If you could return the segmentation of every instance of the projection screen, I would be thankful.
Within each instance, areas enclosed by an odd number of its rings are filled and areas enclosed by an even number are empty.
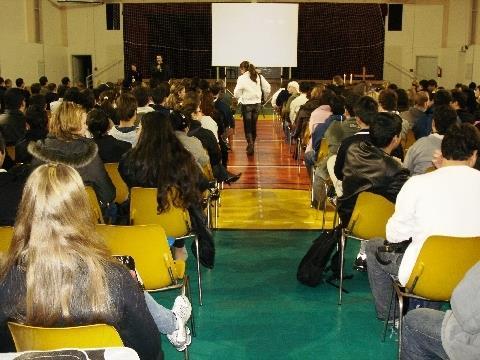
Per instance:
[[[212,66],[238,66],[242,60],[248,60],[256,66],[269,67],[297,67],[298,9],[298,4],[250,3],[212,3]]]

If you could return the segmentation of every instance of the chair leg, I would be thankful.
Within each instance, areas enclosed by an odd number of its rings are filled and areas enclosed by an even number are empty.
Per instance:
[[[402,330],[403,323],[403,313],[404,305],[403,296],[398,296],[399,314],[399,319],[398,338],[398,358],[399,360],[401,359],[402,341],[402,337],[403,329]]]
[[[389,320],[392,308],[392,303],[394,302],[395,298],[395,290],[392,284],[392,292],[389,304],[388,311],[387,315],[384,322],[384,328],[382,338],[382,342],[385,342],[387,328],[388,326],[388,320]],[[394,323],[395,321],[395,306],[394,308]]]
[[[190,280],[187,274],[185,277],[184,284],[184,289],[185,294],[189,300],[191,301],[190,281]],[[192,305],[192,310],[190,320],[190,325],[192,332],[192,336],[195,337],[196,337],[196,332],[194,314],[194,310]]]
[[[345,241],[346,243],[345,234],[345,230],[341,228],[340,248],[340,269],[339,290],[339,294],[338,305],[342,305],[342,293],[343,289],[344,265],[344,259]]]
[[[195,236],[195,240],[194,238],[197,256],[197,267],[198,283],[199,299],[199,303],[202,307],[203,306],[202,293],[202,283],[201,276],[200,259],[199,248],[198,237]]]

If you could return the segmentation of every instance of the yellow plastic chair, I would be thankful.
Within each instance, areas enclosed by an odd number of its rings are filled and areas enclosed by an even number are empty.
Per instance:
[[[91,348],[124,347],[123,343],[118,333],[114,327],[104,324],[99,324],[73,327],[53,328],[47,328],[31,326],[10,322],[9,321],[8,325],[14,341],[17,352],[37,350],[38,351],[52,350],[64,348],[81,348],[79,349]]]
[[[402,329],[404,305],[404,298],[407,297],[424,300],[446,302],[450,301],[454,289],[463,278],[466,272],[476,264],[480,259],[480,236],[474,237],[454,237],[448,236],[434,235],[427,238],[420,252],[408,281],[405,287],[400,284],[397,277],[392,277],[394,292],[398,298],[399,314],[399,326],[398,357],[401,358],[402,335]],[[383,338],[384,340],[393,300],[393,293],[389,308],[389,314],[385,322]]]
[[[16,150],[14,145],[9,145],[11,146],[6,146],[6,149],[7,153],[12,160],[15,161],[16,154]]]
[[[97,232],[104,238],[107,246],[114,255],[128,255],[134,258],[136,269],[142,280],[146,291],[155,292],[181,288],[184,293],[191,299],[189,279],[185,272],[186,266],[185,261],[179,260],[173,260],[164,229],[159,225],[140,225],[126,226],[106,225],[98,224],[96,228]],[[192,335],[195,335],[195,327],[193,313],[191,319]]]
[[[384,197],[370,192],[361,192],[358,196],[348,226],[342,232],[340,244],[340,275],[339,298],[338,303],[340,306],[342,302],[343,280],[343,276],[344,256],[346,239],[349,238],[363,241],[378,237],[386,239],[386,225],[389,219],[393,214],[395,209],[395,205]]]
[[[13,234],[13,227],[10,227],[6,226],[4,227],[0,227],[0,253],[4,253],[8,252],[12,240]]]
[[[94,217],[94,221],[98,223],[103,224],[105,223],[104,220],[100,206],[95,192],[92,186],[85,186],[85,189],[87,193],[92,209]]]
[[[118,163],[105,163],[104,165],[106,170],[116,189],[116,195],[115,202],[120,204],[128,200],[129,192],[128,188],[126,184],[121,177],[118,168]]]
[[[132,225],[141,225],[158,224],[162,226],[167,235],[179,239],[194,238],[197,254],[199,254],[199,249],[198,240],[195,235],[191,233],[190,218],[188,211],[186,209],[175,207],[171,203],[170,210],[160,214],[157,213],[157,188],[146,188],[132,187],[130,195],[130,221]],[[199,256],[197,256],[197,270],[199,289],[199,303],[203,306],[201,272],[200,267]]]

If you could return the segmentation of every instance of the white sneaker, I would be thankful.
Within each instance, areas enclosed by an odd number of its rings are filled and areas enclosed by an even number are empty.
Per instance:
[[[178,351],[184,351],[191,343],[191,337],[189,328],[185,326],[183,326],[176,330],[171,334],[167,334],[167,337],[170,342],[177,350]]]
[[[174,304],[172,308],[172,312],[175,314],[176,318],[182,322],[182,324],[179,324],[178,328],[182,327],[179,325],[185,326],[191,315],[192,307],[190,302],[188,298],[184,295],[181,295],[176,297]]]

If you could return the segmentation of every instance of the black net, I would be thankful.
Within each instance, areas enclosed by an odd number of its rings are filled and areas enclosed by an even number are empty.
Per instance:
[[[292,76],[298,79],[330,79],[335,75],[361,74],[363,66],[377,81],[383,78],[384,40],[385,34],[384,21],[387,7],[378,4],[300,3],[299,7],[298,52],[298,67],[292,70]],[[157,3],[155,4],[123,4],[125,70],[135,62],[145,78],[150,78],[150,67],[154,64],[155,54],[161,54],[176,78],[190,77],[216,78],[216,68],[211,66],[211,55],[212,51],[211,36],[212,29],[211,3]],[[219,76],[224,77],[225,71],[221,67]],[[284,68],[284,78],[289,72]]]

